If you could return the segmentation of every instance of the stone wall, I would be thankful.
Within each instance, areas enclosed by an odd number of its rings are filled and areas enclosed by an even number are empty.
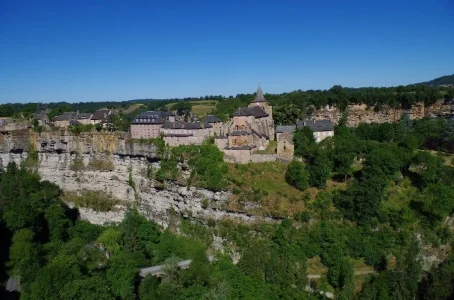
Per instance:
[[[233,163],[246,164],[250,162],[251,152],[250,150],[230,150],[224,149],[224,161],[229,163]]]
[[[251,155],[250,156],[250,162],[256,163],[267,162],[276,161],[277,154],[253,154]]]

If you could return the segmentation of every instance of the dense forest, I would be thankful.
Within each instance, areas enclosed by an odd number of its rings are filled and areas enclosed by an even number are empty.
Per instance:
[[[0,174],[0,271],[1,282],[5,282],[8,276],[20,277],[21,296],[25,299],[323,299],[317,291],[331,292],[339,299],[452,299],[454,295],[454,255],[449,253],[438,266],[424,269],[426,256],[438,255],[445,246],[454,246],[452,215],[454,211],[454,158],[454,121],[441,119],[425,119],[414,122],[405,117],[397,124],[363,124],[356,128],[347,128],[342,121],[336,128],[335,136],[316,144],[311,131],[305,128],[295,132],[295,154],[303,159],[286,165],[285,180],[301,192],[317,191],[313,199],[309,194],[291,200],[301,209],[277,217],[273,223],[244,224],[227,220],[208,221],[205,225],[175,216],[175,221],[166,229],[143,218],[132,205],[121,224],[93,225],[77,219],[77,210],[68,208],[61,200],[62,190],[27,169],[27,162],[20,166],[11,163]],[[191,171],[191,184],[214,190],[245,187],[249,184],[229,175],[231,167],[222,161],[222,153],[208,143],[201,146],[179,147],[171,149],[161,145],[161,169],[150,172],[158,181],[176,180],[179,162],[187,161]],[[164,264],[165,274],[158,278],[150,275],[142,279],[138,274],[138,268]],[[253,194],[242,195],[261,204],[263,191],[256,189]],[[192,258],[190,269],[180,270],[175,263]],[[324,269],[322,278],[316,280],[306,277]],[[222,248],[214,247],[214,237],[222,239]],[[252,176],[252,164],[243,169]],[[370,271],[361,275],[360,270],[365,268]],[[256,166],[266,168],[267,163]],[[329,188],[335,183],[338,188]]]

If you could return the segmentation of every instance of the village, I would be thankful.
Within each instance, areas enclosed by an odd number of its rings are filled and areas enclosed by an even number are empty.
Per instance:
[[[296,124],[282,125],[275,125],[273,119],[273,108],[267,101],[259,85],[254,99],[248,106],[239,108],[232,114],[227,122],[222,122],[218,117],[208,114],[199,121],[196,115],[191,115],[187,121],[181,116],[171,111],[148,111],[140,113],[134,118],[129,126],[129,135],[132,140],[142,140],[162,138],[165,144],[171,147],[194,144],[199,145],[211,138],[224,155],[225,162],[243,164],[251,162],[276,161],[291,161],[294,155],[293,132],[306,126],[312,130],[316,142],[320,142],[324,139],[334,135],[334,123],[330,120],[320,120],[310,119],[298,120]],[[67,130],[82,125],[90,125],[99,130],[109,128],[113,118],[118,111],[106,108],[102,108],[92,113],[66,112],[49,119],[46,111],[33,114],[32,122],[18,122],[11,118],[0,118],[0,130],[7,131],[25,129],[40,126],[44,128],[58,130]]]

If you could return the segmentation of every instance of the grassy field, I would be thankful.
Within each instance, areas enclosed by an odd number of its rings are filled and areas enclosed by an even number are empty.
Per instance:
[[[288,165],[280,162],[267,162],[265,163],[251,163],[246,165],[234,164],[228,164],[229,170],[228,178],[231,183],[229,187],[233,192],[228,208],[232,210],[241,210],[246,209],[249,213],[257,215],[272,215],[278,217],[293,217],[298,213],[305,211],[307,203],[311,203],[316,199],[319,189],[311,187],[302,192],[286,183],[285,176]],[[327,181],[325,191],[341,190],[346,188],[347,182],[339,182],[329,179]],[[258,207],[250,208],[244,208],[246,202],[259,204]]]
[[[304,210],[305,206],[304,198],[306,194],[287,184],[285,180],[285,174],[287,165],[279,162],[268,162],[266,163],[252,163],[245,165],[241,165],[229,164],[229,177],[233,194],[230,203],[230,209],[243,209],[242,205],[246,202],[255,202],[260,204],[260,208],[250,209],[251,214],[266,215],[273,213],[274,215],[281,216],[293,215]]]
[[[141,107],[145,105],[143,104],[132,104],[132,105],[122,111],[124,114],[128,114],[132,113],[137,110]]]
[[[199,119],[205,116],[215,109],[216,106],[219,101],[217,100],[203,100],[201,101],[188,101],[192,104],[192,108],[191,112],[198,115]],[[170,109],[176,103],[170,103],[165,106]]]

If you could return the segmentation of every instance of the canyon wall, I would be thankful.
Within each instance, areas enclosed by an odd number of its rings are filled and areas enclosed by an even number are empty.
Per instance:
[[[149,168],[155,169],[159,168],[159,162],[157,158],[157,151],[154,145],[131,143],[122,137],[111,134],[90,134],[78,136],[51,134],[43,134],[39,135],[31,132],[16,132],[1,136],[0,143],[0,166],[5,167],[11,160],[19,164],[27,160],[29,150],[38,150],[38,159],[36,163],[36,167],[42,179],[55,183],[64,191],[76,194],[81,194],[85,191],[93,191],[111,199],[119,200],[121,204],[116,206],[113,210],[106,212],[97,212],[89,208],[79,208],[81,218],[100,224],[112,221],[116,222],[121,221],[128,205],[133,204],[137,206],[142,214],[162,225],[167,226],[175,216],[193,219],[203,223],[211,219],[218,220],[224,218],[236,219],[245,222],[259,221],[257,217],[249,215],[240,211],[230,211],[226,209],[231,191],[215,192],[199,188],[182,186],[175,182],[159,183],[147,176]],[[90,167],[90,163],[96,160],[108,162],[110,167],[106,169]],[[183,172],[183,176],[189,177],[189,172]],[[272,221],[265,219],[261,221]]]
[[[448,116],[454,114],[454,106],[443,104],[444,100],[440,100],[428,107],[425,107],[423,102],[414,104],[408,109],[399,108],[383,107],[379,110],[375,110],[374,107],[370,107],[364,104],[358,105],[349,105],[345,111],[347,119],[347,126],[357,126],[361,123],[392,123],[397,121],[401,118],[403,114],[408,114],[411,120],[416,120],[421,119],[426,116]],[[330,120],[337,124],[343,116],[343,112],[339,109],[335,107],[330,107],[329,106],[314,110],[311,118],[318,120]]]

